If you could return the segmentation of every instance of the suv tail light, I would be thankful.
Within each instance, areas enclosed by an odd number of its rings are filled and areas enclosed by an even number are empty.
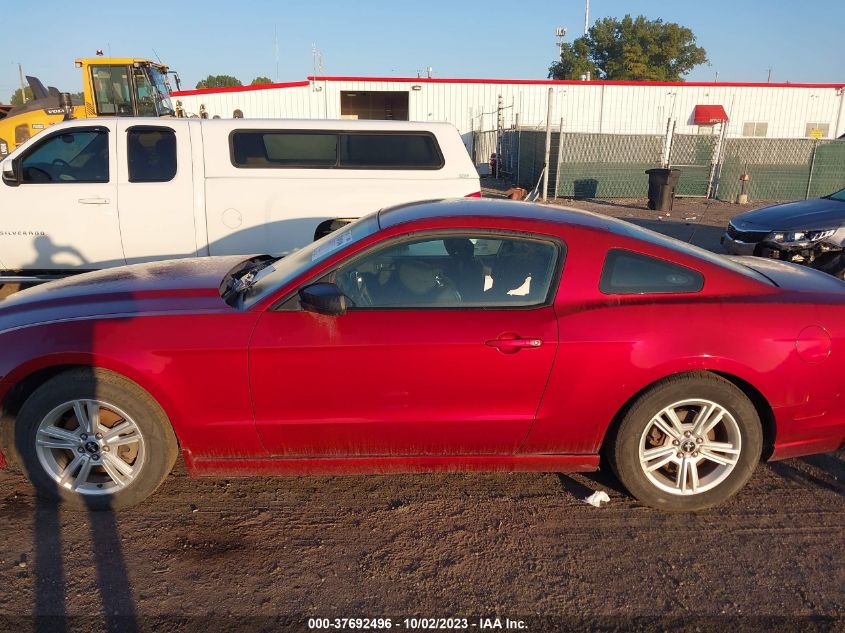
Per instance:
[[[466,195],[465,197],[468,198],[480,198],[483,196],[482,195],[481,191],[477,191]]]

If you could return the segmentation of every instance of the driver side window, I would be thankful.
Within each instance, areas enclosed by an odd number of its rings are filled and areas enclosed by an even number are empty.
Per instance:
[[[109,183],[109,166],[108,133],[101,129],[68,131],[49,138],[36,146],[22,158],[21,167],[22,183],[74,182],[81,183]]]
[[[335,282],[350,301],[350,308],[499,308],[536,306],[547,303],[554,280],[559,248],[556,243],[539,239],[480,234],[451,234],[398,242],[370,252],[338,269],[335,274]]]

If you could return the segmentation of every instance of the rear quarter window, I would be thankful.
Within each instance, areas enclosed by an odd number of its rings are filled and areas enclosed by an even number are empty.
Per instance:
[[[622,249],[610,249],[606,257],[599,284],[600,291],[605,294],[693,293],[700,291],[704,284],[704,276],[697,271],[661,259]]]

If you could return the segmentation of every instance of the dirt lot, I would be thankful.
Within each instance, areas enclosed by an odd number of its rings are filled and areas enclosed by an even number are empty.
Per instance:
[[[610,475],[472,474],[270,479],[190,479],[178,468],[156,495],[138,508],[119,513],[79,514],[39,501],[20,474],[0,472],[0,525],[0,630],[267,630],[308,630],[307,617],[390,617],[399,630],[405,616],[466,617],[468,628],[484,630],[482,618],[506,618],[526,621],[523,630],[724,630],[845,631],[845,452],[764,465],[734,500],[715,510],[689,515],[670,515],[644,508],[623,493]],[[639,200],[629,205],[598,201],[567,204],[656,224],[668,231],[715,249],[724,222],[738,209],[733,205],[680,200],[671,216],[661,220]],[[608,491],[612,501],[600,509],[582,502],[595,489]]]

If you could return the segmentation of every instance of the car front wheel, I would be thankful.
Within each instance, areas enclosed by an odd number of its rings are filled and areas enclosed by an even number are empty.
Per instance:
[[[137,504],[155,491],[171,470],[177,454],[177,442],[166,416],[149,394],[135,384],[113,373],[90,369],[76,369],[57,375],[36,389],[26,401],[18,414],[15,426],[17,452],[29,477],[40,493],[79,509],[117,509]]]
[[[730,382],[712,374],[700,373],[669,378],[646,391],[627,412],[610,444],[608,457],[618,478],[635,497],[647,505],[669,511],[692,511],[711,507],[728,499],[747,482],[760,458],[762,447],[762,429],[757,411],[743,392]]]

